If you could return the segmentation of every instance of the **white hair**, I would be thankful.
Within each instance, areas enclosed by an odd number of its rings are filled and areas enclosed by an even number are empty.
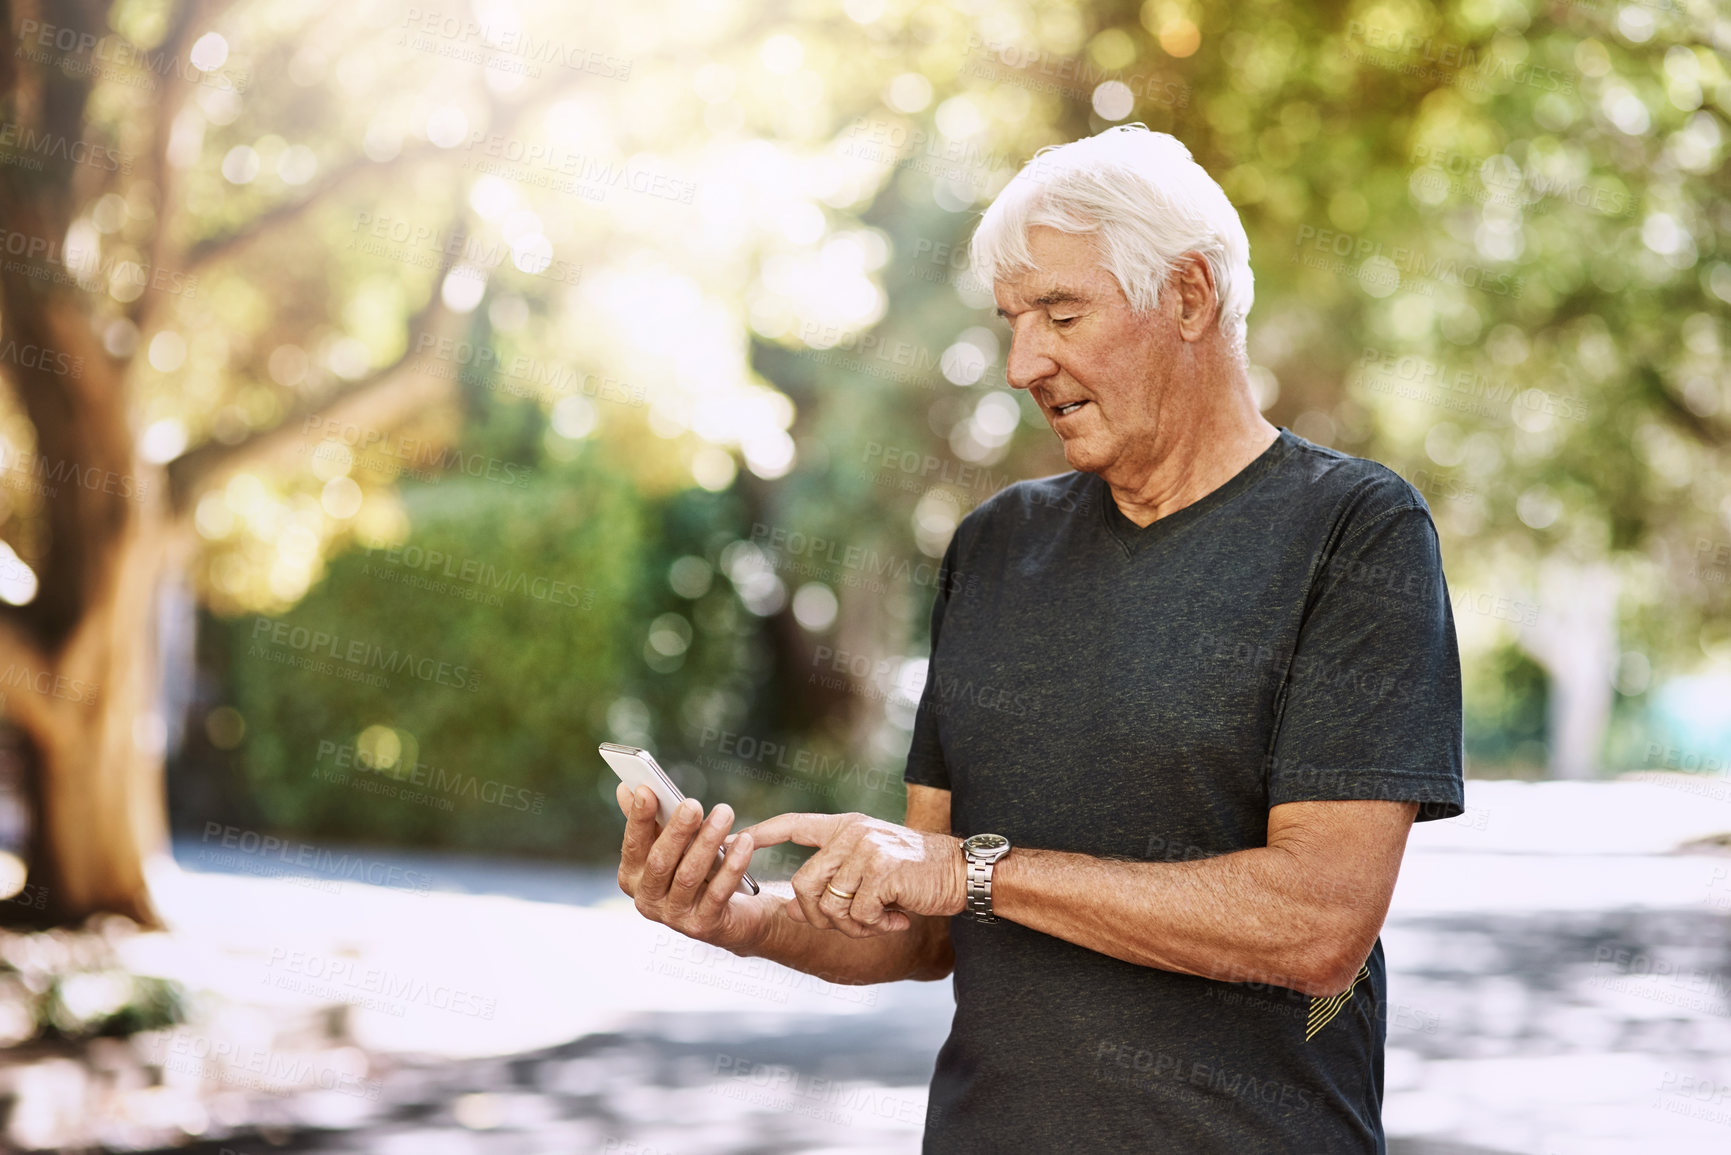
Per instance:
[[[1037,226],[1096,236],[1103,266],[1114,276],[1134,311],[1142,314],[1158,307],[1161,289],[1181,255],[1195,251],[1210,267],[1220,304],[1218,328],[1238,357],[1245,357],[1245,320],[1255,297],[1248,240],[1239,215],[1217,182],[1194,160],[1186,146],[1171,135],[1151,131],[1141,124],[1114,126],[1094,136],[1039,150],[987,209],[970,243],[970,264],[988,286],[1001,277],[1034,268],[1027,232]]]

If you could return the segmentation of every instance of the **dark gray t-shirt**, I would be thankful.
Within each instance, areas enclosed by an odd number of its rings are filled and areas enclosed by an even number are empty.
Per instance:
[[[1198,859],[1265,845],[1270,807],[1298,800],[1384,799],[1420,802],[1419,819],[1449,818],[1463,811],[1461,694],[1457,645],[1434,526],[1421,495],[1386,467],[1316,446],[1284,430],[1264,454],[1212,494],[1143,528],[1123,516],[1100,477],[1079,471],[1009,486],[964,518],[947,550],[932,616],[932,655],[906,768],[906,781],[950,790],[954,833],[999,832],[1015,845],[1147,861]],[[1137,1150],[1228,1155],[1380,1152],[1385,976],[1380,940],[1348,995],[1322,1001],[1268,980],[1229,983],[1134,965],[1001,919],[990,926],[961,915],[951,920],[957,1012],[937,1061],[925,1133],[927,1153]]]

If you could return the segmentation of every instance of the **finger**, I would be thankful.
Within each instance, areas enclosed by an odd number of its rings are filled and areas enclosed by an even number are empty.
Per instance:
[[[863,870],[857,865],[844,863],[835,873],[826,886],[822,897],[825,911],[830,914],[836,930],[855,938],[864,938],[884,933],[883,929],[862,916],[862,912],[872,914],[874,918],[882,915],[883,904],[876,896],[877,886],[865,881]],[[830,890],[829,886],[853,896],[846,899],[841,898]]]
[[[885,904],[876,886],[867,886],[862,883],[856,887],[839,887],[844,890],[857,890],[855,896],[848,904],[847,917],[861,927],[868,927],[875,931],[883,930],[880,923],[885,911]]]
[[[754,844],[760,847],[775,845],[790,841],[803,846],[824,846],[844,827],[849,816],[811,813],[788,813],[773,817],[746,829],[753,837]]]
[[[818,895],[819,904],[838,926],[844,922],[852,921],[851,909],[861,884],[858,880],[859,872],[844,865],[831,875]],[[842,893],[851,896],[843,898]]]
[[[634,797],[628,785],[621,780],[616,786],[615,794],[616,802],[624,816],[629,819],[633,807]]]
[[[903,929],[912,924],[906,913],[898,909],[897,875],[892,872],[888,875],[862,881],[854,900],[850,905],[850,917],[861,926],[868,927],[877,933],[887,933],[893,930]]]
[[[795,901],[804,915],[802,920],[822,929],[833,929],[833,922],[823,907],[824,887],[839,864],[830,847],[809,859],[791,878]]]
[[[750,834],[742,833],[734,837],[724,862],[713,877],[696,906],[696,913],[705,923],[717,919],[732,897],[749,865],[753,848]]]
[[[861,938],[870,937],[880,932],[875,928],[863,924],[852,916],[852,899],[840,900],[826,891],[826,898],[829,900],[825,910],[830,913],[833,929],[852,938]]]
[[[630,795],[630,806],[627,812],[627,823],[622,845],[622,870],[634,877],[638,876],[659,833],[655,819],[658,809],[658,803],[652,791],[644,788]]]
[[[686,849],[698,829],[702,813],[700,804],[692,799],[686,799],[678,805],[671,821],[656,839],[645,860],[643,870],[638,883],[639,893],[658,900],[666,895],[676,869],[683,858]]]
[[[906,930],[911,924],[911,920],[906,913],[887,907],[876,901],[876,897],[862,892],[850,906],[849,920],[864,931],[860,938]],[[863,907],[860,899],[870,899]]]
[[[882,934],[907,929],[912,923],[906,913],[895,908],[895,892],[881,881],[875,882],[862,882],[849,910],[849,919],[873,934]]]
[[[731,828],[734,815],[731,807],[722,802],[713,808],[709,817],[700,827],[688,846],[676,870],[667,897],[670,910],[680,913],[688,911],[695,905],[703,883],[716,865],[717,853],[723,840]]]
[[[858,829],[844,826],[795,873],[791,881],[797,899],[809,923],[822,928],[835,929],[831,913],[835,908],[835,898],[827,893],[826,887],[850,856],[859,836]],[[849,877],[859,876],[863,871],[849,871]],[[825,906],[826,897],[831,905]]]

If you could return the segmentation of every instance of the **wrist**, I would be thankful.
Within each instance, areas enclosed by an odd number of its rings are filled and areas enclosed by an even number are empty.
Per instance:
[[[733,936],[734,941],[712,943],[740,957],[755,957],[776,958],[774,944],[778,926],[790,922],[783,904],[786,899],[773,895],[766,889],[755,896],[735,896],[731,901],[741,901],[762,904],[765,908],[764,917],[750,921],[738,936]]]
[[[1011,856],[1012,846],[1006,837],[998,833],[983,832],[970,836],[962,841],[965,874],[964,911],[984,923],[996,922],[995,894],[998,866]]]
[[[968,884],[967,873],[968,865],[966,855],[962,847],[962,838],[952,838],[951,877],[950,901],[943,912],[947,916],[959,915],[967,909],[967,898]]]
[[[1008,909],[1013,909],[1018,877],[1028,863],[1030,854],[1037,855],[1039,851],[1031,851],[1026,848],[1017,848],[998,860],[994,867],[992,890],[992,903],[995,915],[1009,919]]]

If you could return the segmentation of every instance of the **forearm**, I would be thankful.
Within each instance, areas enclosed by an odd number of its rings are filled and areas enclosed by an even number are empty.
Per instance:
[[[1363,919],[1354,917],[1352,898],[1306,872],[1291,850],[1269,846],[1188,862],[1126,862],[1070,853],[1018,848],[996,864],[992,903],[998,916],[1119,959],[1145,966],[1230,981],[1266,982],[1319,995],[1334,994],[1348,986],[1375,938],[1363,939]]]
[[[852,938],[836,930],[821,929],[789,917],[784,904],[792,889],[774,883],[766,885],[763,898],[773,898],[774,912],[768,931],[760,942],[735,952],[764,958],[837,984],[858,985],[913,979],[930,981],[947,977],[953,965],[946,918],[912,915],[909,929],[867,938]],[[782,893],[770,896],[770,887],[777,887]]]

